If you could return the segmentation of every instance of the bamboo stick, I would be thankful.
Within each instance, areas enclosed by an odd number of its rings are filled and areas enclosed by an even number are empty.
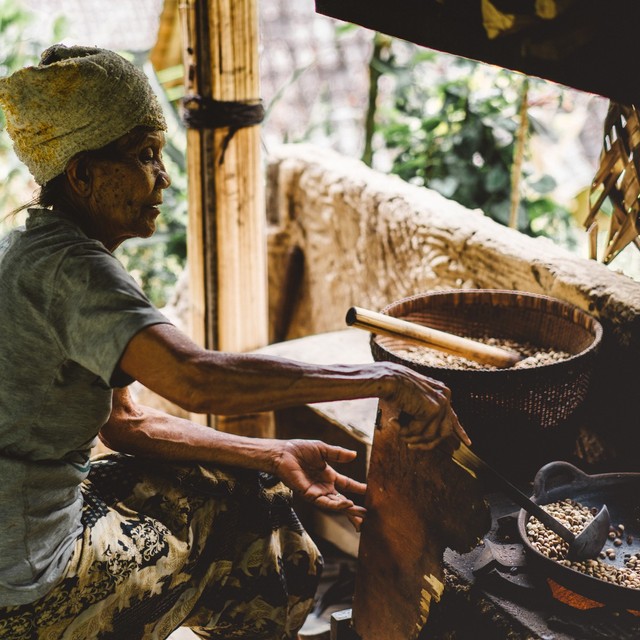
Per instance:
[[[489,345],[453,334],[431,328],[388,315],[352,306],[347,312],[346,321],[348,325],[375,333],[403,340],[439,350],[451,354],[463,357],[473,361],[501,368],[511,367],[522,359],[521,355],[508,350]]]
[[[187,134],[188,219],[187,254],[190,285],[190,328],[191,338],[202,347],[208,346],[207,329],[206,267],[204,250],[205,242],[204,227],[203,223],[205,206],[203,173],[202,168],[202,133],[197,130],[188,129]],[[196,0],[184,0],[179,6],[183,55],[185,95],[199,95],[199,79],[197,74],[196,27]],[[211,420],[204,414],[191,414],[191,420],[201,424],[208,424]]]
[[[597,260],[597,255],[598,249],[597,245],[598,237],[598,233],[599,227],[598,223],[594,221],[589,227],[587,231],[588,237],[588,243],[589,259]]]

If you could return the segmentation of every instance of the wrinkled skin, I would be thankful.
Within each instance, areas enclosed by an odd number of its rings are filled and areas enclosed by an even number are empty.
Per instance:
[[[190,412],[226,415],[260,412],[310,403],[371,397],[383,398],[397,410],[402,435],[409,446],[431,449],[451,436],[470,442],[451,407],[449,390],[442,384],[395,363],[380,362],[357,365],[316,365],[263,355],[228,353],[202,349],[169,323],[147,327],[131,339],[121,359],[120,368],[153,391]],[[112,414],[100,435],[112,449],[170,460],[190,460],[234,465],[274,473],[296,493],[319,508],[344,512],[357,528],[366,512],[342,493],[363,494],[366,486],[337,472],[332,466],[352,460],[356,453],[318,441],[245,438],[221,432],[134,403],[126,390],[115,390]],[[163,190],[171,184],[161,159],[165,136],[161,132],[135,130],[109,146],[108,153],[80,154],[67,165],[65,194],[59,205],[69,210],[88,235],[100,241],[111,251],[128,238],[149,237],[154,232]]]

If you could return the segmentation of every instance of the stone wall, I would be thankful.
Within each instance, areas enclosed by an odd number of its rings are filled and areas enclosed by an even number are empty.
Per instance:
[[[271,230],[269,240],[269,272],[271,336],[276,341],[345,328],[345,311],[353,305],[379,310],[391,301],[423,291],[452,288],[488,288],[513,289],[549,295],[572,303],[598,317],[604,326],[605,336],[589,402],[588,416],[578,444],[582,456],[595,465],[616,466],[628,470],[639,466],[636,446],[640,445],[640,432],[635,397],[640,359],[640,284],[599,263],[577,257],[545,239],[534,239],[495,223],[479,211],[471,211],[429,190],[410,185],[396,177],[374,172],[359,162],[324,149],[302,145],[286,145],[271,152],[268,161],[267,213]]]

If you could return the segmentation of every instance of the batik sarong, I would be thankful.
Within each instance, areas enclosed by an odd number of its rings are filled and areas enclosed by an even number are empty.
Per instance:
[[[46,596],[28,605],[0,608],[0,639],[5,640],[162,640],[179,626],[187,626],[204,639],[294,640],[311,607],[323,563],[318,550],[301,526],[291,506],[291,492],[269,474],[199,465],[176,465],[117,454],[107,454],[94,459],[89,477],[82,487],[85,503],[82,518],[84,529],[62,579]]]

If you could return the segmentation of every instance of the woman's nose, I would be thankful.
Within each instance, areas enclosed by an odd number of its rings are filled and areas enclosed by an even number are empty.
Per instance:
[[[160,189],[164,189],[168,188],[171,184],[171,179],[163,164],[159,172],[156,180],[157,184]]]

